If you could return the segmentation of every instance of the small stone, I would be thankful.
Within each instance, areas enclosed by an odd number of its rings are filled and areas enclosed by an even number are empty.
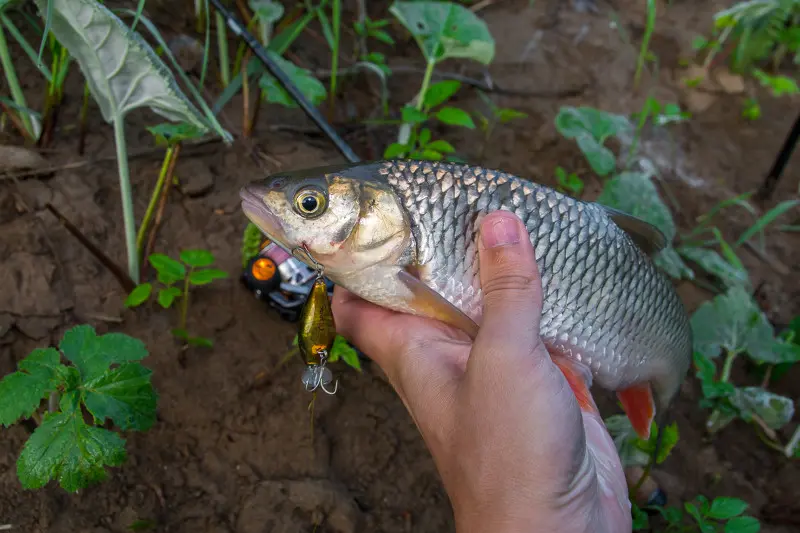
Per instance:
[[[693,113],[700,113],[705,111],[711,107],[716,102],[717,98],[714,94],[695,90],[689,90],[683,97],[685,104],[688,110]]]
[[[716,81],[725,92],[729,94],[742,94],[745,90],[745,84],[742,76],[733,74],[727,69],[720,69],[714,72],[714,77]]]

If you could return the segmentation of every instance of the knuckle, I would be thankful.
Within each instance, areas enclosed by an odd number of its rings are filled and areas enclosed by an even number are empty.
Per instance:
[[[514,300],[522,298],[525,299],[533,298],[538,294],[537,282],[537,278],[533,276],[510,273],[492,277],[483,282],[483,291],[487,299],[492,299],[503,300],[510,299]]]

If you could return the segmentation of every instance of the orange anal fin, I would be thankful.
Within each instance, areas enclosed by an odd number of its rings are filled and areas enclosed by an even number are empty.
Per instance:
[[[557,365],[564,375],[578,402],[579,406],[583,411],[597,413],[597,409],[590,392],[589,388],[585,379],[579,370],[575,368],[571,362],[563,357],[551,355],[553,362]]]
[[[655,408],[653,396],[651,388],[649,384],[644,384],[631,387],[617,392],[617,396],[621,403],[626,414],[631,422],[633,428],[641,439],[647,440],[650,436],[651,426],[655,416]]]

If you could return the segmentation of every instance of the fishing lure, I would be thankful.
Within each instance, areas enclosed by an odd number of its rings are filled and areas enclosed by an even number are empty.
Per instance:
[[[323,274],[323,267],[311,255],[308,250],[303,247],[292,250],[293,255],[302,254],[316,270],[317,275],[311,290],[301,312],[298,339],[298,347],[306,367],[302,377],[303,383],[307,391],[312,392],[319,388],[328,394],[334,395],[338,389],[338,379],[332,391],[327,388],[333,380],[333,375],[327,364],[336,335],[335,321],[333,315],[327,288]]]

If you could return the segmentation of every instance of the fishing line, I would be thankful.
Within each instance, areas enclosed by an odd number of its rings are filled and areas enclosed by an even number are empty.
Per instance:
[[[341,154],[351,163],[357,163],[361,160],[352,149],[336,132],[317,109],[310,103],[282,69],[271,59],[262,45],[222,4],[220,0],[210,0],[218,12],[226,21],[227,25],[235,35],[242,38],[245,43],[266,68],[278,81],[285,90],[290,94],[303,110],[329,138]]]

